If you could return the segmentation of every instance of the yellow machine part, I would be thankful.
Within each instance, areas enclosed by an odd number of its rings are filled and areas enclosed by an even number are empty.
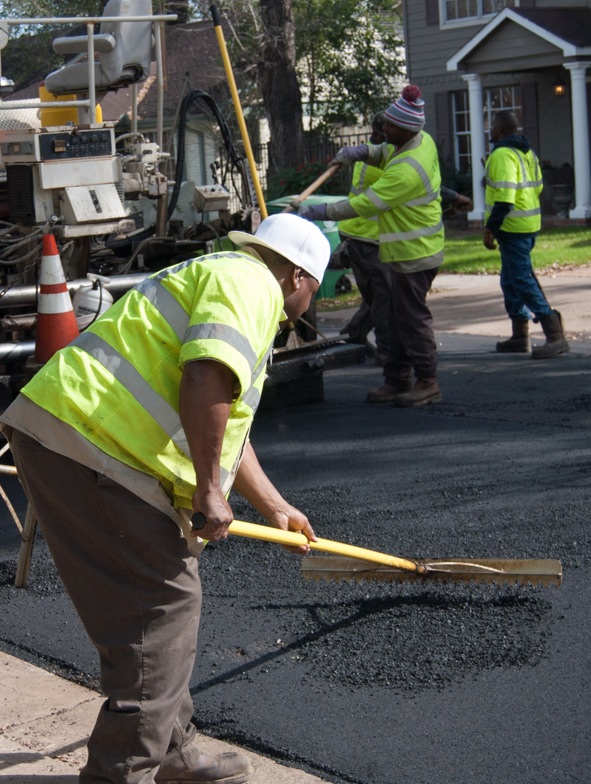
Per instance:
[[[62,126],[71,123],[78,124],[78,115],[76,107],[68,107],[56,106],[56,108],[41,108],[40,113],[41,124],[46,127],[53,126]],[[76,100],[76,95],[68,95],[56,96],[48,91],[42,83],[39,87],[39,98],[43,102],[71,101]],[[95,111],[96,123],[103,123],[101,105],[97,105]]]

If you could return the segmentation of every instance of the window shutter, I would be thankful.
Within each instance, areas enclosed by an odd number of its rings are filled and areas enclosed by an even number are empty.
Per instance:
[[[536,0],[520,0],[519,7],[522,8],[535,8],[536,4]]]
[[[446,92],[435,94],[436,134],[436,143],[442,159],[441,163],[454,165],[453,160],[453,148],[452,129],[450,105],[450,94]]]
[[[429,25],[435,24],[439,24],[439,0],[426,0],[426,23]]]
[[[537,93],[537,86],[534,82],[521,85],[522,97],[523,119],[523,132],[528,137],[535,152],[537,153],[539,149],[538,118]]]

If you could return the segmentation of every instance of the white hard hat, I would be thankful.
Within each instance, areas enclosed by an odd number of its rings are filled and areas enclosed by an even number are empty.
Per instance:
[[[294,214],[286,213],[281,213],[270,216],[263,220],[254,235],[239,231],[230,231],[227,236],[235,244],[239,246],[249,245],[269,248],[313,276],[317,281],[321,282],[331,255],[331,248],[328,240],[319,228],[314,223]]]

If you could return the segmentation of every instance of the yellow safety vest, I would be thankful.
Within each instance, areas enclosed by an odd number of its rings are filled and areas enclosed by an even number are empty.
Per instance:
[[[22,390],[23,394],[73,428],[108,455],[159,480],[177,507],[191,508],[195,484],[195,473],[179,414],[179,390],[184,363],[197,359],[214,359],[230,367],[238,381],[221,452],[221,488],[228,494],[261,394],[267,364],[284,304],[280,286],[266,265],[245,253],[232,252],[209,255],[175,265],[152,275],[121,298],[106,313],[66,348],[58,352]]]
[[[378,230],[378,217],[375,215],[368,218],[362,217],[357,217],[339,221],[338,228],[341,233],[350,237],[364,241],[371,241],[377,244],[379,239]],[[348,196],[350,198],[362,193],[382,176],[384,170],[361,161],[357,161],[353,169],[351,190]]]
[[[383,262],[400,262],[426,258],[438,253],[444,248],[444,231],[442,217],[440,189],[441,178],[437,150],[433,140],[426,132],[421,132],[422,137],[418,147],[400,152],[393,151],[385,162],[382,177],[362,194],[350,199],[350,203],[359,215],[363,217],[378,214],[380,257]]]
[[[498,147],[492,152],[487,161],[485,169],[486,190],[485,197],[485,225],[488,220],[495,202],[512,203],[514,206],[505,218],[501,226],[502,231],[517,233],[535,233],[541,229],[541,213],[539,197],[543,187],[542,174],[537,157],[531,149],[526,153],[511,147]]]

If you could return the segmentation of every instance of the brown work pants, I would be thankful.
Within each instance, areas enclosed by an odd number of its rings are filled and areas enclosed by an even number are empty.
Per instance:
[[[363,299],[362,305],[349,324],[349,335],[353,338],[357,337],[365,341],[373,326],[375,336],[377,352],[387,355],[390,341],[388,323],[391,294],[391,272],[390,265],[380,262],[378,245],[351,238],[347,238],[347,243],[350,250],[351,263],[356,283]]]
[[[106,697],[88,744],[88,761],[79,778],[82,783],[124,782],[128,784],[148,784],[168,750],[188,744],[196,732],[190,721],[194,709],[188,686],[194,663],[201,602],[201,590],[196,559],[190,555],[174,521],[115,482],[78,463],[49,450],[15,429],[9,439],[18,473],[65,586],[100,657],[101,684]]]
[[[418,272],[404,273],[392,270],[391,304],[389,314],[390,349],[384,368],[385,383],[395,386],[411,379],[413,369],[416,379],[431,379],[437,376],[437,351],[433,328],[433,319],[426,302],[427,294],[439,269],[434,268]]]

